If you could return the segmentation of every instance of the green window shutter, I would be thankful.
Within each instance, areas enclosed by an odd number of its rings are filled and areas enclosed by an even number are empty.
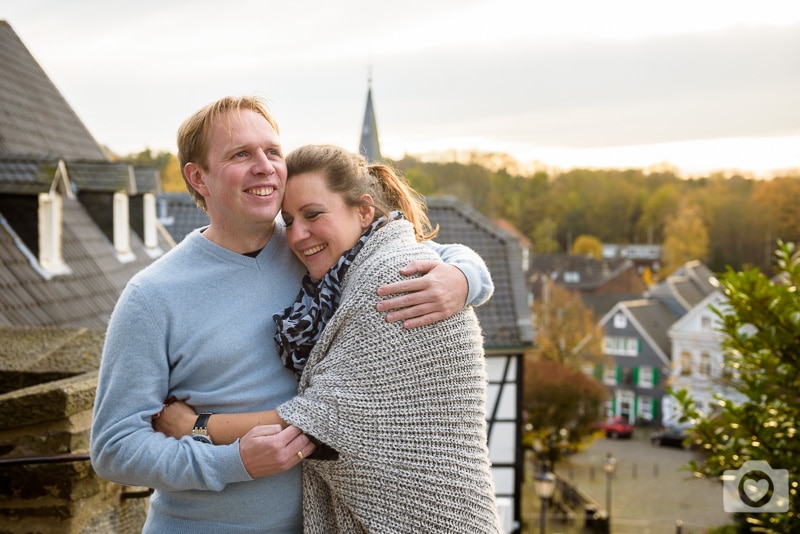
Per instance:
[[[635,367],[633,370],[632,377],[633,381],[633,385],[638,385],[639,383],[639,367]]]
[[[658,369],[654,367],[652,371],[653,375],[652,376],[652,383],[654,387],[658,385],[658,380],[659,376]]]
[[[603,366],[599,364],[595,364],[593,368],[593,375],[595,379],[602,382],[603,374],[604,370]]]
[[[616,380],[617,384],[620,384],[621,383],[622,375],[622,367],[620,366],[616,366]]]

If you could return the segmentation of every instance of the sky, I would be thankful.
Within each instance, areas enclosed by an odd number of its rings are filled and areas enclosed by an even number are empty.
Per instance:
[[[686,177],[733,171],[760,178],[800,168],[800,2],[794,0],[405,0],[401,2],[354,0],[136,0],[0,0],[0,19],[8,22],[96,139],[120,155],[149,149],[175,152],[175,132],[182,121],[205,104],[227,95],[259,95],[267,100],[278,121],[285,150],[309,143],[331,143],[357,150],[370,78],[383,155],[391,158],[457,151],[508,153],[524,165],[563,170],[575,167],[673,168]]]

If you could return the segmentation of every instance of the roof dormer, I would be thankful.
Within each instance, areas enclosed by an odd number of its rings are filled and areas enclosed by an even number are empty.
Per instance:
[[[5,156],[0,159],[0,223],[13,238],[18,248],[36,270],[46,279],[71,273],[62,253],[63,197],[74,198],[64,162],[60,159],[36,158],[21,156]]]
[[[71,181],[76,186],[78,199],[109,241],[119,261],[126,263],[136,259],[131,249],[130,235],[129,195],[137,192],[133,167],[126,163],[90,162],[69,162],[68,167]]]

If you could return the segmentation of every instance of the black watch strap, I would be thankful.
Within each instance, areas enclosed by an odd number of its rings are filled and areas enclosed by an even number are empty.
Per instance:
[[[202,413],[198,415],[192,431],[192,435],[193,439],[206,442],[210,444],[213,444],[208,433],[207,426],[208,421],[212,413]]]

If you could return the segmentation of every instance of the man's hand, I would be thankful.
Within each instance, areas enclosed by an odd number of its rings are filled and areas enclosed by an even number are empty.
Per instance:
[[[464,308],[468,291],[467,279],[458,267],[439,262],[418,260],[412,262],[400,271],[402,275],[408,276],[420,273],[425,273],[423,277],[413,278],[382,286],[377,290],[380,296],[394,295],[400,293],[405,294],[377,302],[377,311],[395,310],[386,315],[387,322],[403,321],[403,327],[407,329],[430,324],[452,316]]]
[[[244,466],[250,476],[256,478],[274,475],[288,470],[313,453],[315,447],[309,439],[299,428],[292,426],[282,429],[280,425],[264,425],[254,427],[240,440],[239,445],[240,456]]]

